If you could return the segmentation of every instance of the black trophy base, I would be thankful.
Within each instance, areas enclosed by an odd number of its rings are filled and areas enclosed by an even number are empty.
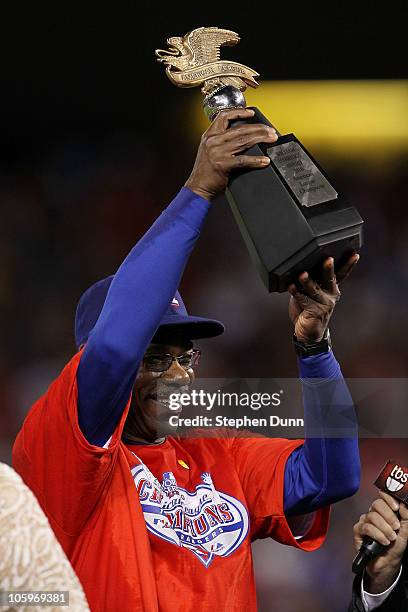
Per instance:
[[[330,256],[334,258],[336,270],[341,267],[352,253],[360,249],[363,241],[362,232],[363,221],[356,209],[345,200],[319,166],[293,134],[280,137],[272,146],[261,144],[250,148],[246,153],[250,155],[268,155],[272,162],[265,169],[242,171],[231,177],[226,193],[229,203],[251,256],[267,289],[271,292],[284,292],[291,282],[295,282],[300,273],[306,269],[318,282],[323,260]],[[255,115],[249,122],[271,124],[255,107]]]

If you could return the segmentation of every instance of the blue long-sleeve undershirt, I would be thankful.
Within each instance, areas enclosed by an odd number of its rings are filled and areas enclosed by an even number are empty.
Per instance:
[[[299,368],[302,381],[305,424],[305,442],[289,456],[285,468],[284,491],[284,509],[288,516],[308,513],[329,504],[352,495],[358,490],[360,481],[360,464],[358,442],[358,431],[354,406],[349,391],[341,373],[340,367],[331,351],[326,353],[299,359]]]
[[[78,392],[78,419],[81,430],[90,444],[103,446],[112,435],[130,395],[138,369],[146,349],[178,287],[183,272],[211,204],[184,187],[125,259],[115,274],[100,316],[86,344],[77,372]],[[334,357],[330,354],[299,359],[301,376],[303,380],[306,439],[304,444],[290,455],[285,468],[284,502],[287,515],[305,514],[336,500],[350,495],[358,485],[359,465],[357,442],[355,438],[327,439],[324,423],[319,422],[327,414],[328,406],[350,411],[350,417],[355,424],[353,404]],[[319,425],[319,437],[308,437],[308,422]],[[330,379],[325,382],[316,379]]]

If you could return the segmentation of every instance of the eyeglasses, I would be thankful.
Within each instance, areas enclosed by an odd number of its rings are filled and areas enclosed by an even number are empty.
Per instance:
[[[184,370],[187,370],[197,366],[200,360],[201,352],[199,349],[193,349],[191,352],[185,353],[177,357],[170,354],[161,353],[153,354],[153,353],[146,355],[143,359],[143,365],[145,369],[155,372],[166,372],[175,360]]]

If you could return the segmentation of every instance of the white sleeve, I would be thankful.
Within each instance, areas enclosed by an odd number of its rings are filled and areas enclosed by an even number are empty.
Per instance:
[[[361,595],[364,608],[366,612],[370,612],[374,610],[380,606],[387,598],[395,588],[401,576],[402,571],[402,567],[401,565],[399,573],[396,579],[392,585],[388,589],[382,593],[376,594],[371,594],[365,591],[363,587],[363,578],[361,581]]]

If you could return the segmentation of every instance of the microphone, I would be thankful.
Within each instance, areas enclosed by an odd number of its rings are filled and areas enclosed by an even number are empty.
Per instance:
[[[402,466],[394,461],[390,460],[385,465],[374,483],[375,486],[382,491],[407,504],[408,502],[408,466]],[[364,537],[362,546],[353,561],[352,570],[355,574],[361,573],[372,559],[382,553],[388,547],[369,537]],[[395,514],[400,518],[398,512]]]

